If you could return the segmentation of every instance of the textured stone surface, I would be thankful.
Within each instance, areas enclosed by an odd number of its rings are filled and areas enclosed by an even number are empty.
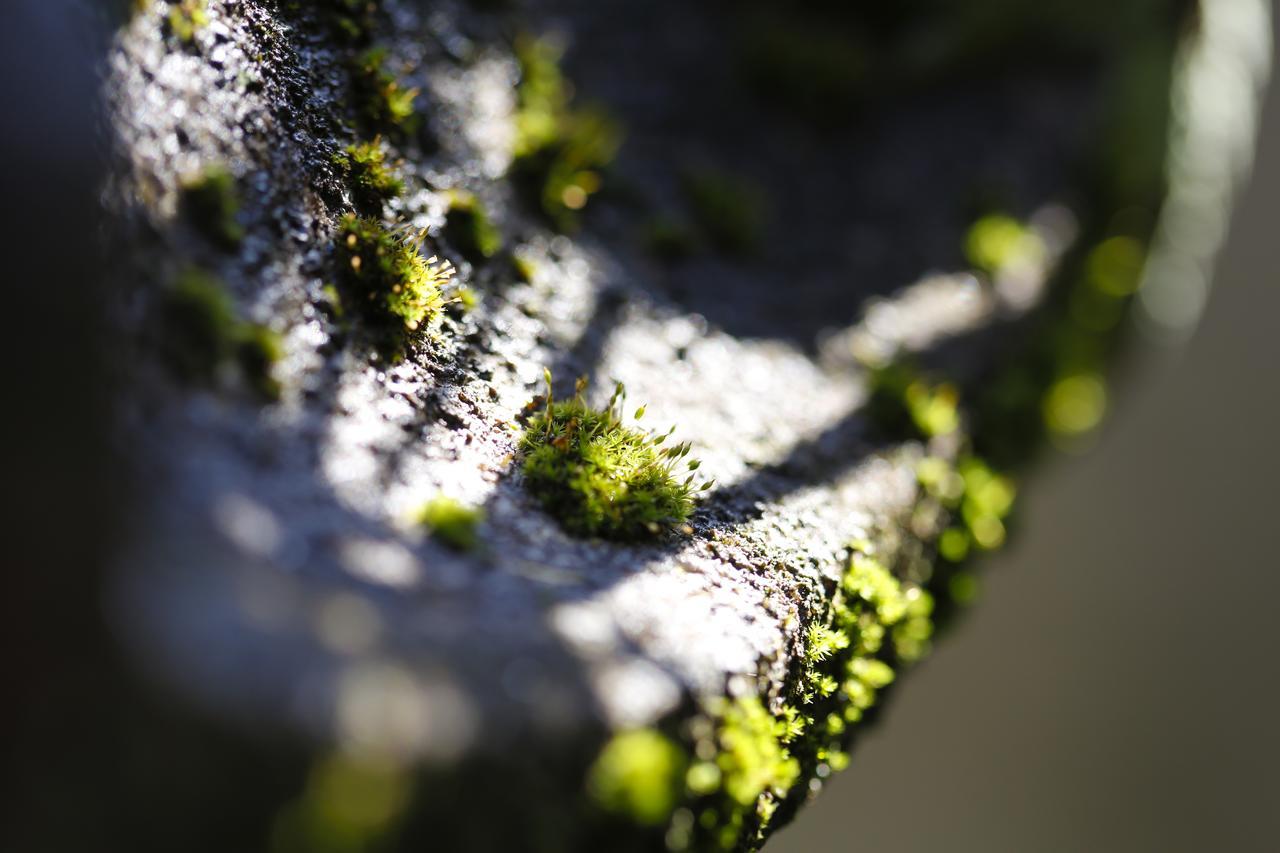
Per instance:
[[[353,139],[344,52],[307,13],[286,14],[268,2],[212,0],[209,23],[185,49],[164,33],[160,3],[121,27],[105,83],[117,158],[110,194],[129,295],[115,311],[125,329],[141,329],[158,288],[193,262],[223,277],[241,315],[283,335],[282,399],[266,405],[234,386],[194,388],[174,380],[149,349],[138,346],[120,435],[142,487],[110,596],[120,629],[141,668],[244,727],[302,732],[319,742],[383,748],[434,765],[507,754],[534,740],[591,754],[611,731],[679,718],[705,697],[758,693],[775,709],[793,688],[808,629],[842,574],[851,540],[875,539],[888,563],[928,560],[941,519],[922,519],[915,464],[924,454],[955,457],[959,435],[923,442],[878,433],[863,415],[868,383],[855,355],[915,353],[950,377],[968,381],[999,368],[1022,320],[1042,304],[1054,265],[1076,234],[1077,168],[1104,113],[1105,75],[1050,70],[939,82],[865,107],[853,123],[819,134],[800,121],[769,115],[741,89],[717,8],[684,3],[531,3],[517,13],[487,14],[460,3],[388,3],[377,34],[407,85],[419,87],[424,133],[398,146],[409,190],[390,210],[427,234],[431,250],[452,260],[481,301],[467,313],[457,307],[395,362],[323,310],[336,220],[350,207],[331,156]],[[673,424],[715,483],[686,531],[630,546],[570,538],[522,491],[514,459],[520,411],[540,392],[544,367],[553,370],[562,394],[575,376],[589,376],[598,403],[619,379],[655,430]],[[577,235],[557,235],[522,202],[508,179],[516,69],[508,35],[514,28],[562,33],[579,98],[604,100],[628,126],[628,141]],[[710,165],[751,178],[770,200],[759,251],[744,258],[706,251],[671,266],[649,256],[637,236],[653,214],[681,208],[680,173]],[[975,194],[987,191],[1032,223],[1050,249],[1043,266],[995,283],[968,267],[961,249]],[[181,181],[215,163],[228,165],[242,187],[246,240],[231,254],[209,246],[177,213]],[[504,258],[471,265],[440,237],[449,188],[483,198],[510,248],[536,271],[522,282]],[[416,508],[440,493],[486,509],[479,550],[461,555],[431,540],[412,519]]]

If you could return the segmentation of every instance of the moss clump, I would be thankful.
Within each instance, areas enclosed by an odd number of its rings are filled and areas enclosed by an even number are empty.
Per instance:
[[[181,42],[188,45],[193,43],[198,32],[209,24],[209,18],[207,8],[207,0],[180,0],[172,4],[166,18],[169,31]]]
[[[467,551],[475,549],[479,543],[478,528],[484,520],[484,513],[481,509],[463,504],[455,499],[443,496],[438,496],[426,504],[418,513],[418,521],[428,529],[433,537],[454,550]]]
[[[960,427],[959,390],[950,383],[932,383],[923,378],[913,367],[903,361],[871,369],[869,379],[870,393],[867,405],[868,415],[881,430],[894,436],[913,435],[927,439],[955,432]]]
[[[378,0],[322,0],[319,4],[325,19],[332,29],[348,42],[353,44],[364,43],[369,40],[379,6]]]
[[[159,304],[160,334],[170,364],[181,377],[190,381],[214,383],[232,371],[244,383],[266,398],[273,399],[279,396],[279,385],[271,373],[283,353],[279,335],[259,324],[242,321],[237,315],[232,301],[221,281],[211,274],[198,268],[189,268],[181,273],[164,293]]]
[[[245,237],[245,230],[237,218],[240,208],[240,201],[235,178],[225,166],[215,165],[207,168],[199,175],[184,182],[182,186],[181,208],[188,221],[210,240],[227,250],[235,250]]]
[[[415,111],[415,102],[419,93],[418,89],[404,87],[395,75],[386,69],[387,51],[383,48],[373,48],[361,54],[353,66],[353,87],[361,119],[371,131],[402,136],[410,134],[416,129],[418,117]]]
[[[609,741],[589,771],[587,782],[588,791],[593,801],[604,810],[643,826],[656,826],[667,820],[683,792],[688,758],[681,747],[660,732],[650,729],[639,729],[618,734]]]
[[[558,68],[563,49],[551,41],[523,36],[516,40],[515,49],[521,72],[521,81],[517,89],[516,138],[513,150],[515,177],[559,230],[570,230],[576,226],[578,214],[601,185],[600,171],[612,161],[621,143],[622,133],[616,121],[599,108],[574,106],[572,102],[571,88]]]
[[[489,217],[484,205],[473,193],[454,189],[448,196],[449,205],[444,228],[444,238],[469,259],[475,262],[491,258],[502,249],[502,236]]]
[[[368,317],[374,322],[395,327],[399,330],[413,332],[436,315],[445,302],[441,289],[453,276],[453,265],[434,257],[424,258],[419,247],[421,236],[402,228],[388,229],[381,221],[349,214],[340,222],[337,246],[343,280],[357,303],[363,306]]]
[[[404,192],[404,184],[392,167],[387,164],[386,153],[379,137],[372,141],[353,144],[334,155],[334,163],[347,174],[354,201],[361,208],[380,211],[385,201],[398,197]]]
[[[742,178],[715,171],[698,171],[685,174],[681,183],[698,226],[714,246],[724,252],[742,255],[751,253],[759,244],[763,230],[765,207],[763,194],[757,186]]]
[[[554,401],[548,372],[545,408],[530,419],[520,445],[525,458],[522,467],[526,486],[565,529],[574,534],[635,541],[686,521],[692,512],[695,493],[712,485],[693,486],[698,461],[684,461],[691,449],[688,443],[662,448],[671,432],[656,436],[623,424],[625,396],[621,383],[603,410],[591,407],[584,399],[585,381],[580,379],[574,398]],[[677,467],[682,464],[688,473],[684,480],[677,478]],[[636,411],[636,418],[643,416],[643,408]]]
[[[1034,268],[1043,265],[1046,257],[1046,248],[1040,236],[1034,231],[1015,219],[1002,215],[991,215],[979,219],[970,229],[966,237],[965,246],[966,257],[976,269],[994,275],[1007,271],[1030,267]]]

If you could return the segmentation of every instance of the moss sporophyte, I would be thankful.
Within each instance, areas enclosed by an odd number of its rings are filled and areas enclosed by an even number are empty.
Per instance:
[[[625,391],[620,382],[604,409],[595,409],[585,401],[586,380],[578,380],[574,397],[558,401],[553,398],[550,372],[546,372],[546,405],[530,418],[520,445],[524,458],[522,469],[525,485],[566,530],[574,534],[620,540],[636,540],[651,536],[685,522],[691,514],[696,494],[713,486],[711,482],[695,485],[699,461],[687,459],[691,447],[688,443],[663,446],[675,429],[656,435],[624,424]],[[633,414],[637,420],[644,416],[643,406]]]
[[[455,269],[449,261],[423,255],[419,247],[425,235],[402,226],[388,229],[380,220],[348,214],[339,223],[337,246],[343,282],[371,321],[397,327],[411,333],[436,316],[445,302],[442,289],[452,278]]]

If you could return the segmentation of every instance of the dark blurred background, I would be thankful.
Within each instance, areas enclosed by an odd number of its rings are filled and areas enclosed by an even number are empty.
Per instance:
[[[1087,456],[1047,458],[1025,477],[1020,533],[1007,550],[983,566],[984,588],[977,605],[894,695],[878,726],[855,749],[851,767],[769,847],[775,853],[838,851],[1271,851],[1280,847],[1280,669],[1275,610],[1280,593],[1276,511],[1280,511],[1280,239],[1280,88],[1267,97],[1253,178],[1240,200],[1204,318],[1194,338],[1182,351],[1151,352],[1117,384],[1112,418]]]

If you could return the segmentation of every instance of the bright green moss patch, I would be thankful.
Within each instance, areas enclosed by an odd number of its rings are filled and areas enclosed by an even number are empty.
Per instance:
[[[618,734],[609,741],[590,770],[587,781],[589,794],[594,802],[605,810],[644,826],[660,825],[667,820],[683,792],[688,758],[681,747],[661,733],[651,729],[640,729]]]
[[[1045,261],[1047,251],[1043,241],[1037,233],[1013,218],[1002,215],[991,215],[978,220],[969,230],[965,243],[965,253],[970,263],[977,269],[990,274],[996,274],[1008,270],[1040,267]]]
[[[171,5],[166,18],[169,31],[180,41],[187,45],[193,43],[198,32],[209,24],[209,18],[207,8],[207,0],[178,0]]]
[[[746,179],[715,171],[700,171],[687,173],[681,182],[698,227],[716,247],[723,251],[736,254],[749,254],[757,247],[762,237],[765,211],[764,195],[758,187]]]
[[[198,268],[189,268],[181,273],[162,296],[159,307],[160,333],[169,363],[179,375],[190,381],[213,383],[232,376],[266,398],[273,399],[279,396],[279,385],[271,373],[283,353],[279,336],[265,326],[243,321],[237,316],[234,305],[222,282],[211,274]]]
[[[492,257],[502,249],[502,236],[491,221],[483,204],[474,194],[459,190],[449,192],[449,203],[444,230],[444,238],[471,261],[481,261]]]
[[[414,132],[417,124],[415,105],[420,90],[413,88],[406,88],[393,73],[386,68],[388,54],[384,48],[375,48],[365,52],[358,57],[353,68],[353,88],[361,118],[372,132],[404,135]]]
[[[473,550],[479,543],[478,528],[484,519],[484,512],[480,508],[465,505],[454,499],[443,496],[438,496],[429,502],[419,511],[418,521],[430,531],[432,536],[449,547],[459,551]]]
[[[720,770],[722,788],[732,801],[743,807],[754,807],[761,794],[768,791],[779,797],[784,796],[799,776],[800,767],[781,742],[778,722],[764,707],[759,697],[741,697],[724,704],[720,710],[720,727],[718,737],[721,750],[715,761]]]
[[[594,409],[584,399],[585,382],[580,380],[574,398],[554,401],[548,373],[546,406],[530,419],[521,442],[524,481],[527,488],[568,532],[579,535],[630,541],[648,537],[687,520],[692,511],[695,493],[712,485],[694,486],[697,461],[686,461],[690,444],[661,447],[671,433],[656,436],[624,423],[625,394],[620,383],[604,409]],[[682,465],[686,474],[682,480],[678,473]],[[636,411],[637,419],[643,415],[643,408]]]
[[[570,230],[576,226],[578,213],[601,187],[601,172],[613,159],[621,143],[622,133],[616,121],[599,108],[575,106],[572,102],[572,88],[558,68],[563,49],[552,41],[522,36],[516,40],[515,49],[521,72],[515,121],[514,176],[555,226],[561,230]]]
[[[404,185],[394,169],[387,164],[386,153],[380,138],[376,138],[372,141],[353,144],[334,155],[334,161],[348,176],[353,198],[359,207],[370,210],[380,210],[386,200],[399,197],[404,192]]]
[[[203,173],[184,182],[182,186],[181,208],[185,217],[210,240],[229,250],[235,250],[244,238],[245,230],[237,219],[240,208],[239,194],[234,176],[224,165],[214,165],[205,169]]]
[[[434,257],[424,258],[420,249],[421,236],[403,228],[388,229],[381,221],[349,214],[340,223],[337,241],[337,251],[344,283],[371,320],[412,332],[437,315],[444,302],[441,289],[453,276],[453,265]]]

